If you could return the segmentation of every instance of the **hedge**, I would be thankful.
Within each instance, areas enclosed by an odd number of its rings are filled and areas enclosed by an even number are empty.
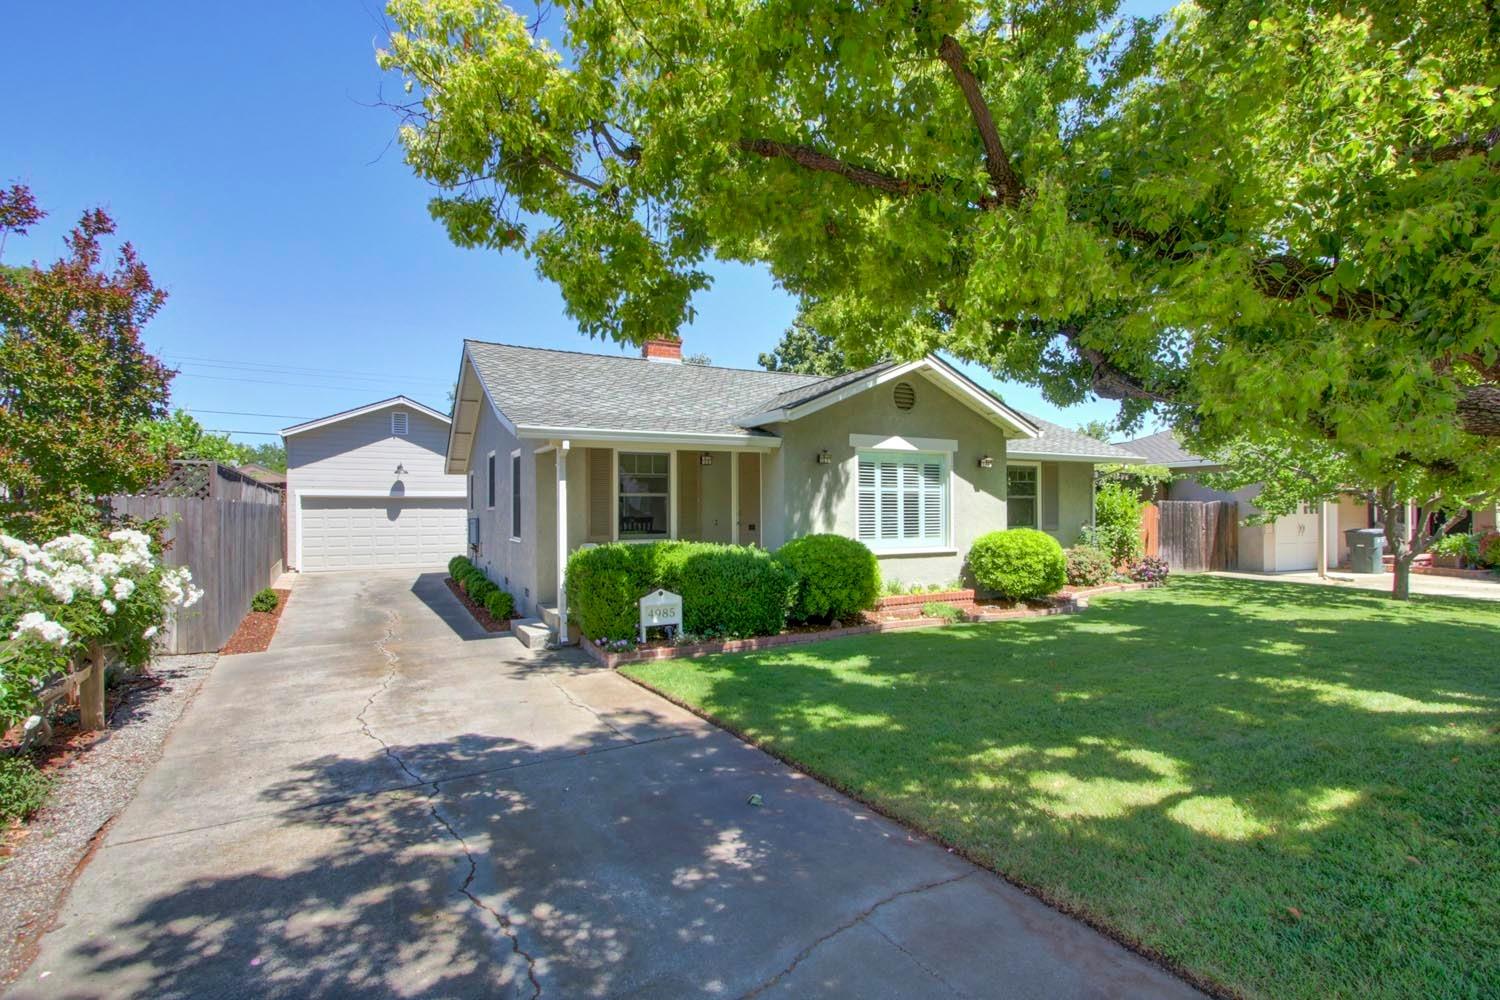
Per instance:
[[[685,631],[698,635],[735,638],[780,633],[796,595],[797,576],[763,551],[751,547],[692,542],[660,542],[643,544],[613,543],[575,551],[567,562],[566,585],[570,616],[587,639],[628,639],[638,635],[640,598],[657,589],[665,589],[683,596]]]
[[[1014,600],[1042,598],[1056,592],[1067,583],[1067,562],[1060,544],[1049,535],[1034,529],[1019,528],[988,533],[975,540],[968,555],[969,567],[976,580],[984,589]]]
[[[834,534],[812,534],[789,541],[777,551],[775,558],[799,576],[796,599],[791,614],[793,621],[827,621],[853,618],[874,605],[878,598],[881,584],[878,561],[869,548],[857,540]]]

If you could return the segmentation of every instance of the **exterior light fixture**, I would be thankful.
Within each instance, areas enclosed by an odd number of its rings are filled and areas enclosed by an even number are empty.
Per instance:
[[[700,453],[699,460],[699,464],[702,466],[711,466],[713,463],[713,455],[707,451]]]
[[[993,458],[989,455],[984,455],[978,459],[978,467],[982,469],[988,469],[993,468],[994,462]]]
[[[398,463],[394,474],[398,477],[408,474],[404,467],[404,464]]]
[[[832,464],[832,456],[828,449],[825,448],[820,451],[817,456],[817,463],[823,465],[828,465]]]

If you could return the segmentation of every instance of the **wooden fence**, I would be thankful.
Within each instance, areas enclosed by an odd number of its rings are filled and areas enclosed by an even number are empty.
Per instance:
[[[110,503],[116,515],[140,520],[163,519],[168,546],[164,560],[169,566],[188,566],[205,596],[193,607],[179,611],[177,622],[165,638],[163,648],[169,653],[191,653],[217,650],[225,644],[249,610],[253,594],[272,583],[282,568],[282,505],[278,503],[188,496],[114,496]]]
[[[1238,569],[1238,504],[1232,501],[1164,501],[1156,505],[1148,505],[1142,520],[1142,529],[1147,555],[1155,555],[1165,560],[1173,571],[1198,572]]]

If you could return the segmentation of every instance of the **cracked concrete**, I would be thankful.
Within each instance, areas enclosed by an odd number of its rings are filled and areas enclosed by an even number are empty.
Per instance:
[[[434,573],[301,577],[270,651],[222,660],[72,891],[14,996],[330,996],[354,994],[470,997],[1193,996],[1191,989],[1150,963],[956,857],[572,652],[531,654],[512,639],[480,633]]]

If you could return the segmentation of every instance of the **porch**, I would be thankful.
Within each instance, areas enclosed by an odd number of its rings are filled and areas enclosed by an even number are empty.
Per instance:
[[[537,593],[542,600],[555,600],[556,621],[566,619],[566,600],[559,571],[572,551],[591,544],[680,540],[762,545],[766,459],[771,449],[706,445],[694,447],[638,441],[558,441],[548,442],[534,452],[536,488],[534,530]]]

